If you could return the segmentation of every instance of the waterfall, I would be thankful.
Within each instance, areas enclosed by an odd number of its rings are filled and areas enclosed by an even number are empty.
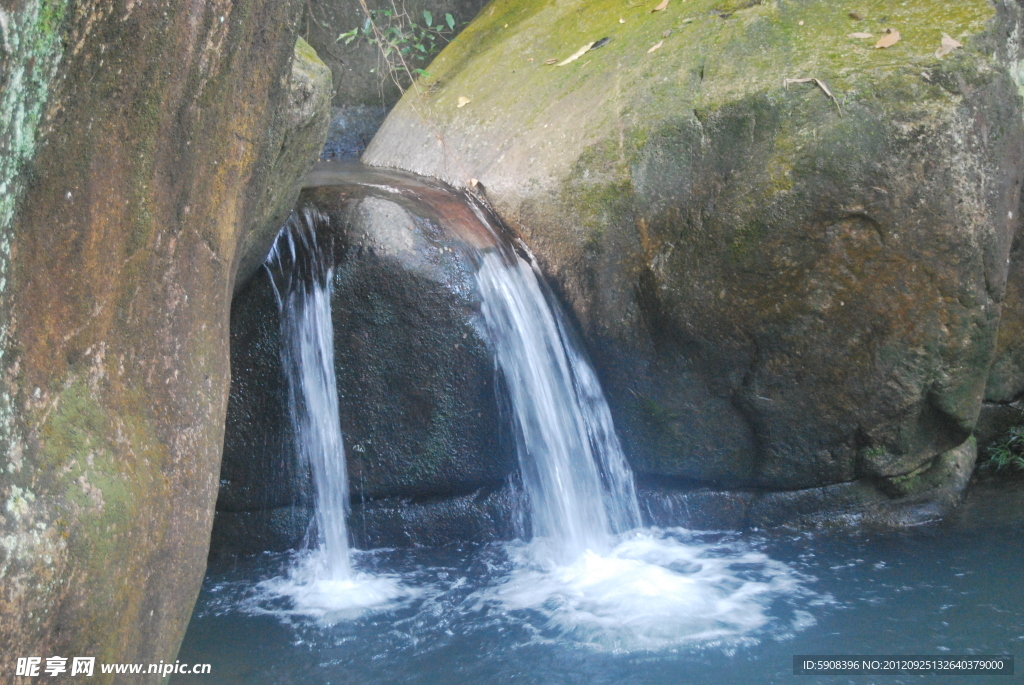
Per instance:
[[[330,299],[334,256],[317,241],[315,225],[325,225],[326,219],[316,211],[308,210],[301,214],[294,214],[282,230],[267,260],[280,311],[281,359],[288,386],[288,406],[300,461],[310,468],[314,482],[317,527],[328,579],[340,580],[351,577],[346,519],[349,509],[347,476],[334,366],[334,341]]]
[[[492,250],[482,254],[477,277],[483,304],[483,314],[511,398],[523,484],[529,497],[534,535],[545,540],[548,554],[565,564],[589,550],[603,555],[614,546],[613,535],[640,526],[640,514],[631,470],[626,461],[612,423],[612,417],[594,371],[572,341],[559,310],[530,264],[516,254],[509,257]]]

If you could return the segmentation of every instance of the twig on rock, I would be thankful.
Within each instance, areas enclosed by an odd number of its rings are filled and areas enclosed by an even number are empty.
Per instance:
[[[788,86],[791,84],[812,83],[816,84],[828,98],[832,100],[836,106],[840,116],[842,116],[842,110],[838,100],[823,81],[817,78],[786,78],[784,81],[784,86],[788,91]]]

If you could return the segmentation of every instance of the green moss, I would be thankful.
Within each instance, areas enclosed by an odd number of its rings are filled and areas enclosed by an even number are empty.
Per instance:
[[[123,597],[123,588],[109,586],[107,579],[138,562],[130,556],[134,548],[124,544],[125,538],[140,534],[155,536],[147,517],[147,502],[163,494],[158,468],[160,461],[157,441],[146,418],[137,414],[138,408],[148,406],[138,398],[131,398],[116,415],[103,405],[87,381],[80,378],[60,393],[55,409],[47,418],[40,431],[41,445],[38,464],[50,481],[52,491],[61,493],[62,511],[56,522],[78,564],[79,582],[88,584],[91,593],[109,598],[98,604],[116,610],[115,600]]]

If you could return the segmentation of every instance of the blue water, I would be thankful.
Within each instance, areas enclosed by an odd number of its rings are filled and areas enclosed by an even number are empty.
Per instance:
[[[519,608],[494,596],[521,569],[524,546],[495,544],[431,549],[354,552],[354,568],[381,576],[397,575],[416,592],[372,613],[333,622],[293,613],[261,592],[257,582],[278,576],[295,561],[286,555],[265,555],[210,570],[179,656],[180,661],[212,663],[212,676],[175,676],[173,683],[373,684],[378,683],[638,683],[1016,683],[1020,676],[792,676],[793,654],[1024,654],[1023,490],[1019,485],[1007,492],[976,487],[961,515],[949,523],[896,533],[834,532],[753,534],[666,532],[662,534],[696,550],[697,559],[676,570],[715,586],[708,570],[725,558],[731,564],[721,583],[749,582],[758,588],[773,577],[787,581],[738,608],[761,614],[754,621],[724,631],[725,638],[693,641],[651,649],[595,642],[595,627],[582,620],[577,631],[567,624],[556,592],[541,607]],[[725,623],[738,618],[726,611]],[[681,631],[694,628],[681,620]]]

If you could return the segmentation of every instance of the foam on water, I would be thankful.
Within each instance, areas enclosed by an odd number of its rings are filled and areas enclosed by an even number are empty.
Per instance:
[[[686,530],[641,529],[625,534],[609,554],[586,551],[570,564],[553,563],[545,538],[507,546],[513,568],[500,583],[476,592],[474,598],[478,605],[497,605],[508,611],[530,611],[541,617],[544,631],[554,631],[556,639],[567,639],[599,649],[620,652],[687,647],[723,647],[756,642],[766,635],[781,636],[814,624],[813,617],[799,610],[787,621],[770,613],[776,600],[810,596],[803,577],[788,566],[740,543],[700,543]]]
[[[245,602],[245,609],[251,613],[273,614],[284,617],[294,616],[309,617],[328,624],[343,620],[357,619],[367,613],[391,610],[420,594],[420,590],[404,586],[396,576],[353,571],[347,577],[335,578],[329,573],[329,563],[321,547],[299,555],[287,573],[256,584],[254,594]]]

